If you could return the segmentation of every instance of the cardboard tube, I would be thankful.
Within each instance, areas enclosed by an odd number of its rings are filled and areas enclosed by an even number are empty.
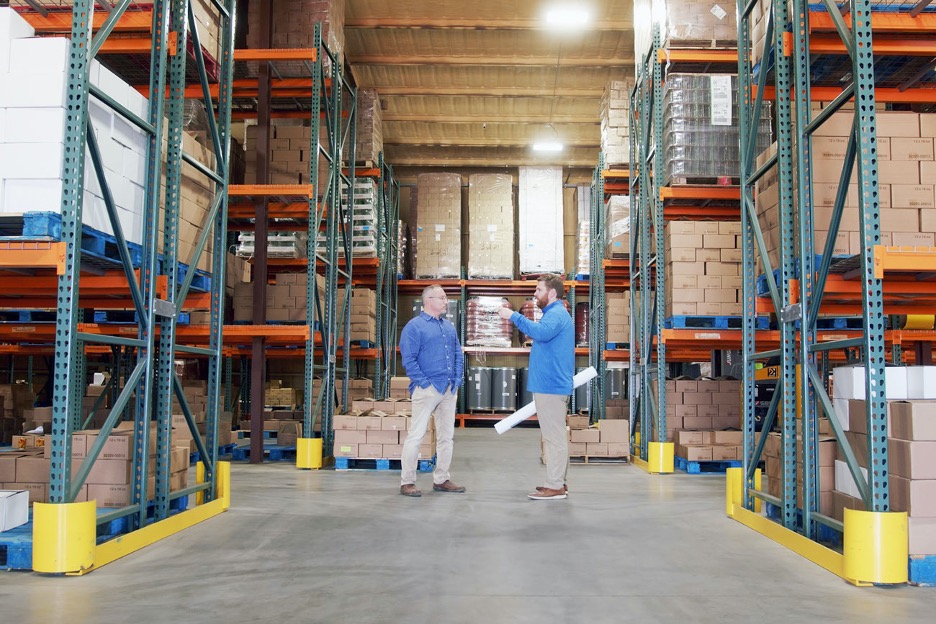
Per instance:
[[[531,402],[521,408],[512,414],[506,417],[495,424],[495,429],[498,434],[502,434],[513,427],[536,413],[535,403]],[[592,365],[586,369],[581,371],[573,377],[573,389],[579,387],[599,375],[596,370]]]

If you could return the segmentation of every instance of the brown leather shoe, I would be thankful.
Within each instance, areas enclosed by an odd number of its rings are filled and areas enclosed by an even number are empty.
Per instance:
[[[567,484],[563,484],[562,491],[568,494],[568,489]],[[542,492],[543,490],[548,489],[543,486],[537,486],[536,489],[537,490]]]
[[[559,500],[566,499],[567,495],[565,491],[561,489],[552,489],[545,487],[538,487],[536,490],[528,494],[528,498],[535,500]]]
[[[451,481],[447,480],[440,484],[433,484],[433,490],[440,492],[463,493],[466,491],[466,488],[462,486],[458,486]]]
[[[400,494],[405,496],[414,497],[421,497],[422,494],[420,490],[416,488],[415,484],[407,484],[400,487]]]

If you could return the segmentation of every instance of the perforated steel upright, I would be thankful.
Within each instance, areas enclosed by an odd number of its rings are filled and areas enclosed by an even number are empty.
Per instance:
[[[741,88],[743,289],[745,310],[744,335],[744,391],[743,410],[745,434],[744,505],[751,509],[754,496],[781,506],[783,526],[815,538],[818,523],[842,530],[842,523],[818,512],[817,430],[820,410],[824,411],[868,511],[888,511],[887,431],[884,374],[885,357],[882,282],[874,274],[874,247],[880,244],[880,220],[877,187],[875,101],[870,2],[861,0],[849,4],[851,23],[847,26],[836,3],[824,2],[851,60],[853,80],[829,106],[813,116],[810,105],[809,5],[801,0],[790,3],[772,2],[766,33],[767,46],[761,57],[755,86],[752,69],[751,15],[756,2],[739,1],[739,83]],[[863,337],[817,343],[815,327],[853,168],[858,174],[861,248],[859,278],[861,284]],[[853,97],[855,102],[853,125],[824,249],[814,250],[815,221],[813,216],[811,142],[814,131]],[[865,386],[868,431],[878,432],[869,439],[867,479],[862,475],[854,453],[835,415],[824,382],[828,350],[860,347],[866,368]],[[781,407],[783,414],[799,414],[800,418],[782,418],[782,490],[780,498],[753,491],[756,465],[760,461],[766,437],[754,434],[753,362],[776,357],[780,359],[779,390],[769,408],[762,429],[770,431]],[[777,281],[754,205],[754,185],[775,165],[778,173],[781,240]],[[756,290],[755,277],[759,271],[765,275],[773,310],[780,324],[781,344],[778,350],[757,352],[754,324]],[[754,136],[768,78],[772,78],[776,88],[777,153],[754,168]],[[796,435],[805,440],[800,456],[797,452]],[[803,500],[798,500],[797,480],[802,481]],[[801,480],[797,474],[797,461],[804,467]]]
[[[378,256],[377,279],[377,317],[376,321],[377,343],[377,355],[374,366],[374,397],[387,398],[389,391],[390,377],[394,376],[396,364],[397,293],[397,267],[399,255],[398,233],[399,203],[399,182],[394,179],[392,166],[384,161],[384,155],[381,151],[378,157],[380,176],[378,180],[377,210],[378,214],[377,225]]]
[[[603,264],[605,244],[606,217],[604,201],[604,155],[600,152],[597,166],[593,174],[590,195],[590,229],[591,233],[590,252],[589,297],[590,302],[589,327],[589,362],[597,369],[598,375],[592,382],[592,397],[589,415],[593,422],[604,418],[606,411],[605,378],[607,366],[603,356],[607,337],[605,278]]]

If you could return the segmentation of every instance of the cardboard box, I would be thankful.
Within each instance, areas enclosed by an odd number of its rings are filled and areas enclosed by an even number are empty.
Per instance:
[[[598,429],[589,428],[587,429],[571,429],[569,432],[569,441],[576,443],[600,443],[600,433]]]
[[[582,443],[570,442],[568,446],[569,450],[569,455],[577,457],[581,456],[585,456],[587,453],[587,443]]]
[[[675,432],[675,436],[674,438],[677,444],[685,446],[702,445],[702,431],[697,431],[680,430]]]
[[[608,456],[613,457],[629,457],[630,453],[630,448],[629,443],[625,443],[608,443]]]
[[[405,431],[408,425],[407,424],[408,418],[404,416],[389,416],[381,418],[381,429],[384,431]]]
[[[732,460],[738,460],[740,457],[740,447],[735,445],[714,445],[712,448],[712,459],[717,461]]]
[[[367,430],[336,430],[334,433],[334,446],[354,444],[354,445],[367,443]]]
[[[86,483],[91,484],[122,485],[130,483],[132,475],[132,461],[123,459],[98,459],[89,471]],[[78,467],[73,463],[73,471]]]
[[[891,475],[911,479],[936,479],[936,441],[918,441],[914,442],[890,438],[888,442],[888,456]]]
[[[343,443],[339,444],[336,442],[333,447],[333,451],[334,457],[343,457],[354,458],[359,457],[358,449],[360,445],[356,444]]]
[[[381,423],[382,421],[382,417],[368,416],[361,416],[357,418],[357,426],[358,430],[375,430],[379,431],[382,427]]]
[[[395,430],[365,430],[367,444],[396,445],[400,444],[400,432]]]
[[[334,415],[332,420],[333,430],[337,431],[340,430],[357,430],[357,416],[336,414]]]
[[[363,458],[383,458],[383,446],[380,444],[358,444],[358,457]]]
[[[48,483],[50,479],[50,460],[37,455],[26,455],[16,458],[16,477],[15,481],[25,483]]]
[[[932,555],[936,554],[936,518],[920,518],[914,517],[908,519],[909,555],[913,556],[920,555]]]
[[[599,422],[600,442],[609,443],[629,443],[630,437],[630,428],[628,420],[603,420]]]
[[[711,461],[713,458],[713,446],[694,446],[678,445],[676,455],[688,461]]]
[[[592,442],[586,444],[586,455],[594,457],[595,456],[608,456],[608,443]]]
[[[393,445],[384,444],[383,447],[383,457],[391,459],[398,459],[402,458],[403,444]]]
[[[890,437],[902,440],[915,441],[936,440],[936,401],[897,401],[890,404],[890,425],[888,430]]]
[[[744,435],[742,431],[714,431],[714,443],[720,445],[731,445],[738,446],[743,444],[743,437]]]
[[[890,497],[890,510],[897,512],[907,512],[910,517],[936,517],[936,480],[922,480],[916,479],[912,480],[891,474],[889,483]]]

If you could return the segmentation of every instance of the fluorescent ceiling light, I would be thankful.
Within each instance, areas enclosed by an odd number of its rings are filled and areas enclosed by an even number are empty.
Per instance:
[[[550,9],[546,14],[546,22],[550,25],[556,27],[580,27],[585,25],[589,20],[590,14],[582,8],[566,7]]]
[[[534,151],[547,152],[558,152],[562,151],[564,147],[562,143],[558,141],[538,141],[533,144],[532,148]]]

